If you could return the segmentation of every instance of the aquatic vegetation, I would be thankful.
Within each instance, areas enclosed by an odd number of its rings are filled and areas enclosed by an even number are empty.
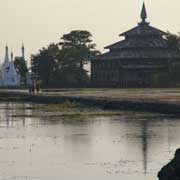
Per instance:
[[[103,110],[99,108],[87,107],[81,105],[81,104],[74,102],[66,101],[61,104],[32,104],[26,105],[20,104],[15,107],[11,106],[7,108],[21,110],[21,111],[14,112],[10,117],[17,118],[23,118],[21,117],[30,118],[70,118],[85,117],[110,117],[115,116],[119,117],[123,116],[125,120],[127,115],[127,121],[129,117],[133,117],[134,120],[145,119],[154,119],[154,120],[158,117],[159,117],[163,118],[164,114],[158,114],[158,115],[145,112],[126,111],[110,110]]]

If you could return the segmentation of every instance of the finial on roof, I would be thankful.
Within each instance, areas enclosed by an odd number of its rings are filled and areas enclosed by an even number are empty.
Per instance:
[[[22,58],[25,62],[25,53],[24,42],[22,40]]]
[[[146,22],[147,14],[145,4],[143,1],[143,7],[142,8],[141,15],[142,23],[145,23]]]
[[[5,56],[4,65],[7,66],[8,66],[10,61],[9,60],[9,55],[8,46],[6,44],[5,51]]]
[[[22,40],[22,49],[24,49],[24,42]]]

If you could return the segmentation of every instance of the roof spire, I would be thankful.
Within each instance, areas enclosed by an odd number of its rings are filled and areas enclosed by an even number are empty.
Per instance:
[[[143,7],[142,8],[141,15],[142,23],[146,23],[147,14],[145,4],[143,1]]]
[[[22,58],[25,62],[25,53],[24,42],[22,40]]]
[[[8,46],[6,44],[5,51],[5,58],[4,62],[5,66],[8,66],[10,61],[9,60],[9,55]]]
[[[22,40],[22,49],[24,49],[24,42]]]

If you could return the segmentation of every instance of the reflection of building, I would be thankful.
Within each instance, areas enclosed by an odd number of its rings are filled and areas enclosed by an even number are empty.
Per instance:
[[[146,175],[148,168],[148,122],[146,121],[145,120],[142,124],[142,141],[143,149],[142,147],[143,151],[143,162],[144,172]]]
[[[180,60],[180,55],[178,49],[173,49],[168,46],[167,40],[164,39],[165,32],[162,31],[154,27],[150,26],[146,20],[147,16],[145,5],[143,4],[141,15],[141,22],[135,27],[119,35],[125,37],[124,40],[118,42],[106,47],[110,51],[92,59],[91,68],[91,73],[92,83],[96,86],[107,86],[130,87],[148,87],[152,85],[152,80],[160,74],[158,73],[167,74],[170,72],[170,66]]]

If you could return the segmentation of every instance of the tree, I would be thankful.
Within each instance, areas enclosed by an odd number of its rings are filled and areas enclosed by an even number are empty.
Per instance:
[[[22,81],[25,85],[26,83],[26,75],[28,71],[28,69],[26,63],[22,57],[15,57],[14,63],[15,67],[20,75],[21,79],[21,83]]]
[[[172,86],[180,86],[180,58],[179,60],[172,64],[171,63],[170,70],[170,74],[168,78],[171,85]],[[177,34],[173,34],[169,32],[167,32],[165,38],[167,40],[168,46],[174,50],[175,51],[177,51],[180,55],[180,34],[176,35]]]
[[[89,78],[87,72],[84,68],[84,64],[88,62],[90,58],[100,53],[95,49],[96,45],[92,43],[92,35],[87,31],[72,31],[68,34],[63,35],[60,42],[56,44],[50,44],[47,48],[43,48],[36,54],[31,56],[31,60],[32,72],[35,76],[39,78],[45,86],[62,87],[82,87],[86,86],[89,82]]]
[[[180,48],[180,35],[178,34],[179,35],[173,34],[168,31],[165,36],[166,41],[167,39],[168,46],[172,48],[172,49],[176,49],[179,50]]]
[[[66,60],[73,64],[79,66],[82,70],[85,64],[89,61],[89,57],[90,58],[101,53],[95,49],[96,47],[97,46],[93,43],[92,42],[92,36],[90,32],[81,30],[74,30],[67,34],[63,35],[64,36],[60,39],[63,40],[59,43],[61,50],[67,55],[65,55],[67,59]]]
[[[59,53],[59,49],[58,45],[53,43],[54,44],[50,44],[47,48],[43,47],[42,50],[41,48],[37,54],[31,56],[31,67],[33,75],[39,78],[45,86],[51,85],[53,79],[54,73],[58,67],[57,63],[58,63],[57,57]]]
[[[171,63],[167,64],[169,69],[165,72],[158,72],[153,74],[151,80],[151,84],[155,87],[171,87],[180,86],[180,59],[176,59],[178,60],[171,62],[171,60],[168,61]],[[167,32],[164,37],[165,40],[167,44],[168,48],[172,49],[174,53],[179,54],[180,56],[180,35],[173,34],[169,32]]]

